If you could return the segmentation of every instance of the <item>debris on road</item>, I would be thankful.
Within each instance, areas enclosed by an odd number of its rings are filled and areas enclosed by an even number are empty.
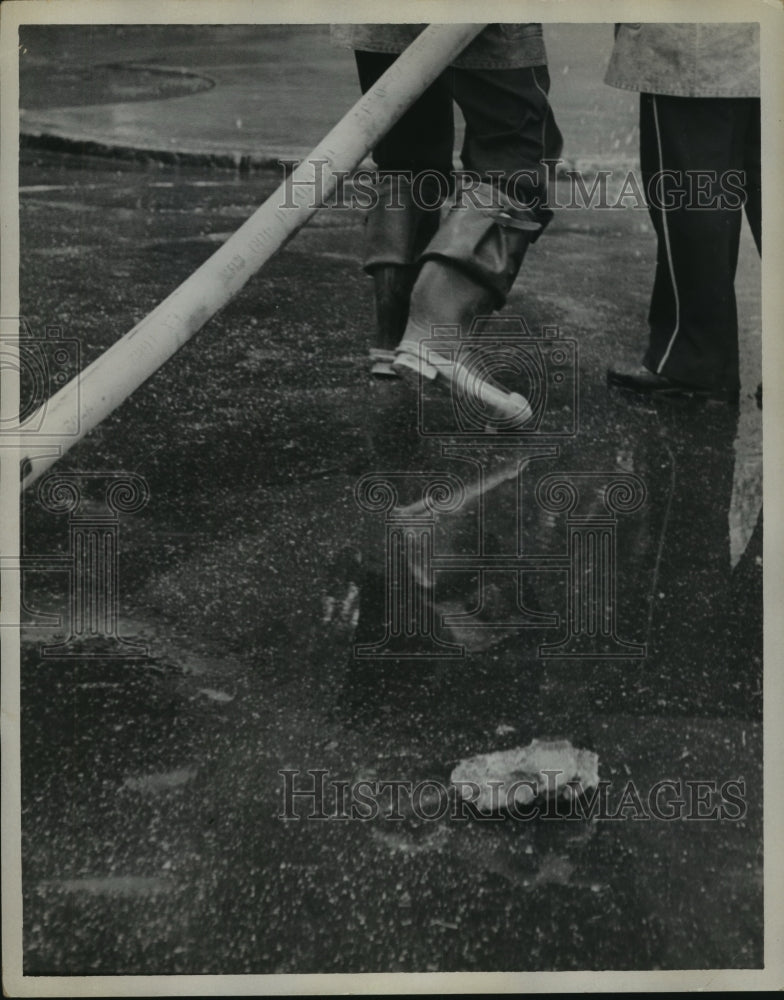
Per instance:
[[[493,812],[511,804],[524,805],[538,797],[547,795],[570,794],[573,789],[569,782],[577,783],[584,790],[598,785],[598,755],[592,751],[573,747],[569,740],[547,741],[534,739],[529,746],[475,756],[462,761],[453,769],[450,780],[464,798],[468,798],[482,812]]]

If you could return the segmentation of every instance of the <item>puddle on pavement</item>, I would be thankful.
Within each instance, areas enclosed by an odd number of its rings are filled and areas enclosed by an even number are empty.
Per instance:
[[[102,856],[121,842],[133,861],[123,870],[156,872],[176,854],[205,898],[185,968],[201,968],[203,940],[210,939],[220,972],[301,969],[423,968],[438,955],[439,968],[539,968],[636,967],[752,964],[761,958],[758,681],[761,665],[761,538],[751,488],[735,506],[751,543],[731,577],[728,531],[735,429],[731,414],[705,407],[636,407],[617,397],[586,399],[578,440],[559,442],[560,455],[530,454],[521,475],[510,441],[427,440],[412,423],[412,399],[399,387],[367,390],[361,401],[318,397],[291,383],[292,411],[272,399],[266,438],[252,425],[232,456],[244,490],[210,475],[229,439],[220,435],[179,460],[164,440],[152,466],[165,514],[127,532],[139,561],[122,579],[140,610],[120,631],[150,645],[150,666],[44,663],[27,644],[23,673],[26,824],[32,885],[78,897],[166,892],[170,881],[142,876],[56,878],[76,851],[90,855],[79,871],[111,871]],[[453,764],[469,755],[525,744],[533,737],[563,737],[599,753],[604,777],[650,784],[664,775],[687,779],[744,777],[750,790],[749,824],[545,822],[508,823],[403,822],[284,829],[276,820],[275,770],[283,761],[302,768],[327,757],[350,774],[447,780]],[[570,599],[585,583],[568,562],[571,513],[595,521],[607,497],[606,486],[592,491],[579,511],[561,508],[552,487],[545,510],[536,489],[547,476],[598,474],[642,479],[647,497],[637,509],[616,513],[615,637],[648,647],[646,660],[547,658],[539,647],[563,640]],[[400,474],[398,522],[392,508],[359,511],[350,490],[367,473]],[[429,910],[405,960],[383,951],[399,929],[389,914],[398,897]],[[245,345],[231,364],[227,397],[248,390],[265,366],[266,351]],[[449,507],[450,474],[466,488],[456,510],[428,510],[421,489],[430,475],[447,484],[432,506]],[[374,923],[376,937],[368,945],[359,930],[321,920],[327,909]],[[291,550],[275,549],[275,574],[264,575],[271,524],[291,534]],[[231,658],[209,641],[216,619],[245,645]],[[289,344],[276,329],[292,371],[305,371],[290,344],[324,335],[298,324]],[[337,476],[332,452],[351,453],[356,474]],[[107,836],[87,845],[78,824],[87,817]],[[160,845],[150,834],[169,824],[185,840]],[[204,591],[186,589],[171,606],[174,585],[200,578]],[[300,477],[317,469],[323,491],[309,493]],[[249,361],[248,385],[237,388],[235,362]],[[346,437],[331,441],[337,399]],[[388,547],[408,537],[398,560],[391,575]],[[393,622],[390,600],[405,593],[404,614]],[[521,573],[514,561],[523,555],[541,560]],[[283,913],[280,926],[268,922],[271,900]],[[372,410],[366,437],[351,428]],[[347,896],[335,890],[335,870],[345,877]],[[131,828],[126,815],[130,797],[139,805]],[[347,359],[352,344],[340,341],[334,352]],[[247,639],[263,613],[267,630]],[[277,594],[259,610],[261,590]],[[288,430],[303,411],[299,437]],[[424,556],[412,543],[429,537]]]
[[[36,887],[37,892],[42,893],[53,892],[75,894],[122,896],[131,896],[166,893],[172,892],[175,888],[174,880],[157,877],[132,876],[112,876],[108,877],[87,877],[75,879],[48,880],[39,882]]]
[[[181,70],[127,63],[74,66],[61,64],[43,77],[37,67],[28,68],[24,55],[20,62],[20,85],[22,93],[22,106],[27,109],[44,109],[51,114],[53,87],[57,95],[58,107],[76,106],[80,107],[181,97],[212,88],[215,83],[207,77]],[[41,91],[41,79],[45,79],[46,87]],[[31,62],[37,56],[29,56]]]
[[[369,699],[387,703],[397,687],[399,708],[419,681],[427,690],[460,664],[488,662],[493,653],[511,666],[515,660],[529,675],[531,693],[541,670],[560,679],[568,662],[575,663],[574,675],[590,665],[622,678],[619,694],[642,710],[755,712],[755,685],[740,682],[739,659],[761,675],[761,648],[747,650],[748,606],[740,610],[730,556],[730,513],[737,417],[731,409],[687,401],[671,409],[650,406],[624,409],[624,400],[614,401],[629,425],[615,440],[582,447],[559,445],[555,456],[546,441],[496,443],[456,441],[404,458],[402,471],[370,473],[357,484],[358,501],[368,513],[364,548],[354,553],[354,568],[324,599],[324,618],[355,636],[348,659],[347,692],[356,684],[355,702],[368,714]],[[744,537],[753,537],[754,502],[744,506]]]
[[[136,777],[126,777],[121,787],[129,791],[143,793],[161,793],[181,788],[189,783],[196,776],[197,768],[179,768],[166,772],[162,772]]]
[[[602,884],[579,874],[580,854],[595,832],[595,825],[589,822],[553,829],[551,835],[539,824],[531,823],[512,830],[508,821],[496,816],[494,820],[485,819],[452,821],[448,819],[415,825],[416,829],[397,829],[391,824],[373,827],[370,838],[391,853],[409,857],[434,853],[441,854],[474,873],[500,876],[504,882],[517,888],[532,890],[550,883],[601,891]]]

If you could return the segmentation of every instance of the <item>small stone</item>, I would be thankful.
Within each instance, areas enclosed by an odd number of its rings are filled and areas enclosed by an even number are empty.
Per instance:
[[[220,703],[227,703],[234,700],[234,696],[219,690],[207,688],[202,688],[197,692],[209,700]]]
[[[542,741],[534,739],[528,746],[473,757],[462,761],[454,768],[450,779],[464,798],[473,803],[481,812],[492,812],[515,805],[525,805],[539,796],[562,794],[570,781],[576,782],[584,789],[598,786],[598,755],[592,751],[575,748],[568,740]]]

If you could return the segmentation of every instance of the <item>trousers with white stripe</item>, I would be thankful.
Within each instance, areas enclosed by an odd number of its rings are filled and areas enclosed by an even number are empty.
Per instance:
[[[649,314],[649,345],[642,363],[653,372],[692,386],[733,392],[739,389],[737,312],[734,285],[744,208],[758,249],[761,253],[760,143],[760,100],[755,98],[677,97],[642,93],[640,107],[640,144],[641,166],[651,219],[657,236],[657,261]]]

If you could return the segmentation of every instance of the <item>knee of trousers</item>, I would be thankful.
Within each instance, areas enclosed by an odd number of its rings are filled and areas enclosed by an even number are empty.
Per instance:
[[[527,246],[536,239],[543,227],[532,210],[514,206],[500,193],[483,184],[476,191],[476,201],[457,200],[447,211],[437,232],[420,257],[420,261],[441,260],[469,275],[472,279],[492,293],[496,309],[503,305],[520,268]]]
[[[378,267],[391,265],[412,266],[438,227],[439,213],[437,208],[423,208],[415,199],[410,179],[399,175],[392,181],[388,178],[381,178],[374,186],[377,197],[365,217],[365,249],[362,266],[366,272],[371,273]]]

